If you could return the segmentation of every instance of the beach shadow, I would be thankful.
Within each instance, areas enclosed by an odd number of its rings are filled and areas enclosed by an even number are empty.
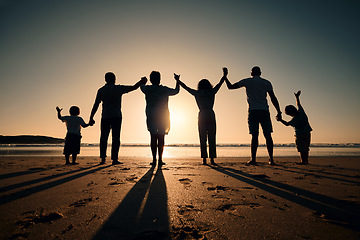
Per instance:
[[[117,239],[154,240],[168,239],[169,235],[169,220],[167,202],[167,193],[165,180],[161,168],[158,168],[155,174],[153,176],[154,168],[152,167],[134,186],[128,193],[116,209],[93,238],[95,240]]]
[[[26,197],[36,193],[39,192],[46,190],[50,188],[55,187],[61,184],[63,184],[76,179],[96,172],[102,170],[111,166],[111,165],[106,166],[102,166],[96,165],[97,166],[90,167],[88,168],[92,168],[96,167],[98,168],[88,170],[88,171],[83,172],[64,178],[54,181],[22,190],[11,194],[2,196],[0,199],[0,205]],[[75,172],[85,170],[83,169],[73,171]],[[63,175],[69,174],[68,172]]]
[[[297,187],[274,181],[262,176],[245,173],[239,170],[219,166],[215,167],[210,167],[215,170],[226,175],[234,178],[275,195],[292,202],[313,210],[316,216],[322,216],[323,220],[360,232],[360,212],[357,204],[339,200],[334,198],[302,189]]]
[[[56,174],[49,176],[24,182],[11,185],[0,188],[0,193],[12,190],[18,188],[38,183],[56,178],[64,176],[71,174],[89,169],[93,168],[96,166],[92,166],[90,167],[82,168],[75,170],[62,173]],[[48,168],[47,170],[49,170]],[[40,170],[39,172],[41,172]],[[32,173],[34,173],[33,171]]]
[[[309,169],[294,167],[285,166],[281,166],[282,168],[274,166],[267,166],[263,165],[265,166],[260,166],[262,167],[274,169],[284,171],[293,173],[304,174],[308,176],[311,176],[319,178],[325,178],[337,181],[340,181],[349,183],[356,184],[360,185],[360,181],[356,181],[344,179],[328,176],[325,175],[332,175],[349,178],[355,178],[360,179],[359,177],[334,173],[321,171],[317,171]],[[295,169],[296,170],[291,170],[291,169]]]
[[[0,175],[0,180],[9,178],[21,176],[30,174],[37,173],[49,170],[56,168],[59,168],[64,166],[62,165],[58,166],[57,166],[49,168],[42,167],[38,168],[30,168],[30,169],[26,171],[22,171],[10,173]]]

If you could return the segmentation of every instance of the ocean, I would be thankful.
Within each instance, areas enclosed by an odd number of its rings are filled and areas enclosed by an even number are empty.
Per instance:
[[[62,156],[63,145],[0,145],[0,156]],[[360,144],[314,144],[310,149],[310,156],[360,156]],[[165,147],[163,155],[164,158],[193,158],[200,157],[200,149],[198,145],[194,144],[172,144]],[[219,144],[217,147],[217,153],[218,157],[250,157],[250,146],[246,144]],[[125,144],[120,147],[119,157],[142,157],[151,158],[151,151],[149,146],[145,144]],[[284,157],[289,156],[300,156],[293,144],[274,145],[274,156]],[[99,156],[99,147],[95,144],[83,144],[79,156]],[[258,157],[266,157],[267,153],[266,146],[261,145],[258,149]],[[108,148],[108,156],[110,156],[110,145]]]

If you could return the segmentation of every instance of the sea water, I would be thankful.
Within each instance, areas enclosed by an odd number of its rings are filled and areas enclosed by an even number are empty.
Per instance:
[[[63,145],[0,145],[0,156],[63,156]],[[360,147],[358,144],[352,145],[340,145],[326,144],[328,145],[312,146],[310,149],[310,156],[360,156]],[[166,158],[195,158],[200,157],[200,148],[196,145],[175,145],[165,146],[163,157]],[[218,157],[250,157],[250,145],[224,145],[226,144],[217,146],[217,153]],[[151,151],[149,145],[124,145],[120,147],[119,156],[122,157],[140,157],[151,158]],[[299,156],[299,154],[294,146],[290,145],[274,146],[274,156]],[[99,157],[99,146],[91,144],[85,144],[81,148],[80,156],[90,156]],[[268,157],[266,146],[259,146],[257,156],[262,157]],[[108,148],[108,156],[110,156],[111,145]]]

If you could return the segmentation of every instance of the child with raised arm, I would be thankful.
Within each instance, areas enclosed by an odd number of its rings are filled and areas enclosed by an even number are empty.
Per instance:
[[[66,165],[69,165],[70,163],[69,159],[71,154],[72,156],[72,164],[77,164],[76,159],[77,156],[80,152],[80,145],[82,136],[81,135],[81,127],[85,128],[89,126],[90,126],[90,124],[86,124],[82,118],[78,116],[80,113],[80,109],[76,106],[72,106],[69,111],[70,115],[71,116],[62,116],[61,114],[62,108],[56,107],[56,109],[58,113],[58,117],[61,121],[66,123],[67,129],[67,136],[66,134],[64,149],[63,154],[65,155]]]
[[[311,133],[312,129],[309,123],[308,118],[302,106],[301,106],[299,97],[302,91],[298,91],[295,95],[297,105],[298,109],[293,105],[289,105],[285,107],[285,114],[294,117],[288,122],[277,116],[277,120],[281,122],[286,126],[293,126],[295,130],[295,142],[297,149],[300,154],[301,162],[299,164],[304,165],[308,164],[309,151],[309,147],[311,140]]]
[[[211,84],[207,79],[203,79],[199,81],[198,85],[197,90],[192,89],[185,85],[180,79],[180,75],[175,74],[175,78],[184,89],[194,96],[199,109],[198,122],[198,127],[200,143],[201,155],[202,160],[203,158],[203,165],[207,165],[206,160],[208,158],[207,147],[207,139],[209,142],[209,152],[210,162],[212,165],[216,165],[213,159],[217,157],[216,150],[216,121],[215,114],[213,110],[214,103],[215,99],[215,95],[218,91],[224,82],[227,75],[227,69],[223,67],[223,76],[217,85],[214,88]]]

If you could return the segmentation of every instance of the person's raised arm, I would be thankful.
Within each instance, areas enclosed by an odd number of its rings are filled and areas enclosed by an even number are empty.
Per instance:
[[[228,71],[228,70],[225,66],[223,69],[224,74],[223,78],[224,76],[226,84],[229,90],[230,89],[235,89],[239,88],[238,84],[234,83],[236,84],[231,84],[227,77]],[[226,77],[225,75],[226,72]]]
[[[61,107],[61,110],[58,106],[56,107],[58,119],[62,120],[61,119],[62,115],[61,117],[61,111],[63,110]]]
[[[297,93],[294,93],[296,100],[297,106],[300,107],[301,106],[300,102],[300,98],[299,98],[301,93],[300,89]]]
[[[272,103],[277,111],[277,117],[280,116],[281,116],[281,112],[279,103],[273,91],[272,90],[268,92]]]
[[[139,81],[135,84],[132,86],[125,86],[127,87],[126,91],[127,93],[135,90],[141,86],[142,85],[146,84],[147,80],[147,78],[146,77],[142,77],[140,81]]]
[[[217,93],[220,88],[224,82],[227,78],[228,72],[228,70],[225,66],[222,70],[223,70],[223,75],[219,82],[214,88],[215,93]]]
[[[184,83],[180,80],[180,75],[176,75],[174,72],[174,77],[178,84],[191,94],[193,95],[196,90],[193,89],[189,87]]]
[[[175,89],[173,89],[169,88],[170,91],[169,92],[170,97],[171,95],[175,95],[179,93],[180,88],[180,84],[178,80],[177,81],[177,77],[179,80],[180,76],[181,75],[176,75],[174,72],[174,78],[176,81],[176,85]]]

